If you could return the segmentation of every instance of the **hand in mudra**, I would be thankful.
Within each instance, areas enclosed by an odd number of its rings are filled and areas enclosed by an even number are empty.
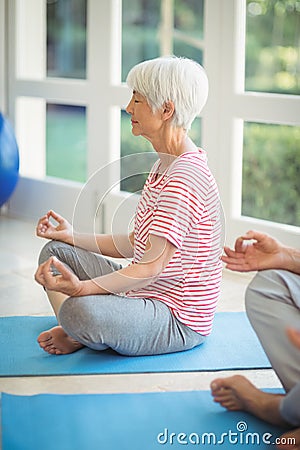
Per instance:
[[[48,213],[39,219],[36,229],[36,233],[38,237],[70,243],[72,242],[73,230],[72,225],[68,221],[58,214],[51,210]],[[53,224],[51,218],[52,220],[57,223]]]
[[[222,257],[222,261],[226,263],[226,267],[231,270],[243,272],[270,269],[282,268],[284,264],[284,247],[277,240],[266,234],[255,231],[248,231],[247,233],[236,240],[234,250],[227,247],[224,248],[225,253]]]
[[[71,297],[75,297],[81,295],[83,285],[76,275],[72,272],[61,262],[55,257],[51,257],[45,262],[40,265],[37,270],[35,274],[35,280],[49,291],[54,291],[59,292]],[[53,268],[57,270],[59,274],[54,273]]]

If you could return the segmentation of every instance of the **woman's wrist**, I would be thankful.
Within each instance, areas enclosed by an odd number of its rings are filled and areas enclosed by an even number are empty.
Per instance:
[[[74,246],[77,245],[74,243],[78,242],[79,234],[72,229],[68,235],[66,237],[64,241],[67,244]]]
[[[81,286],[79,294],[79,296],[99,295],[108,293],[108,291],[103,288],[95,279],[90,279],[92,280],[85,280],[81,281]]]

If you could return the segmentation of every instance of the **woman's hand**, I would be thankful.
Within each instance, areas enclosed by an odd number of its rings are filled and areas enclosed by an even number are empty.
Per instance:
[[[41,218],[38,223],[36,228],[36,232],[37,236],[48,239],[61,241],[66,243],[73,244],[73,229],[71,225],[68,221],[58,214],[51,210],[45,215]],[[58,224],[54,226],[51,220],[51,218]]]
[[[35,280],[40,284],[50,291],[54,291],[59,292],[71,297],[74,297],[82,295],[82,289],[83,285],[77,276],[67,269],[63,263],[59,261],[56,257],[51,257],[44,263],[39,266],[35,274]],[[59,275],[53,275],[53,266],[61,274]]]

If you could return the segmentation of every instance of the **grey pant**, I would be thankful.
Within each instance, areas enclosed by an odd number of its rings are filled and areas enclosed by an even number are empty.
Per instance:
[[[176,352],[190,349],[204,342],[205,337],[194,331],[176,319],[169,308],[162,302],[147,298],[133,298],[115,295],[92,295],[83,297],[70,297],[65,300],[60,309],[58,319],[67,334],[87,347],[97,350],[104,350],[110,347],[122,355],[150,355]],[[54,255],[82,280],[90,279],[119,270],[122,266],[105,258],[100,255],[56,241],[51,241],[45,245],[40,254],[39,265]]]
[[[248,316],[251,323],[257,334],[273,368],[281,381],[285,389],[288,393],[282,402],[281,407],[281,413],[285,420],[293,425],[300,426],[300,350],[294,347],[290,342],[285,331],[287,326],[292,326],[300,330],[300,276],[296,274],[283,270],[267,270],[256,273],[257,274],[249,285],[246,294],[246,307]]]

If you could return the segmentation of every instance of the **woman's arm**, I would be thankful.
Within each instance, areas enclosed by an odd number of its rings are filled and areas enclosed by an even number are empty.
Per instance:
[[[159,276],[175,254],[177,248],[166,239],[155,235],[150,235],[146,246],[146,250],[142,258],[139,263],[132,264],[120,270],[104,276],[82,282],[82,290],[80,295],[87,295],[111,293],[119,294],[120,293],[125,293],[131,290],[141,289],[152,283]]]
[[[97,234],[93,235],[81,233],[74,232],[72,239],[71,244],[89,251],[102,254],[102,255],[107,256],[118,258],[133,258],[134,249],[134,234],[133,232],[128,235],[115,235]]]
[[[131,258],[133,254],[134,235],[131,232],[130,235],[119,235],[115,236],[107,235],[96,235],[80,233],[74,231],[72,226],[68,221],[58,214],[51,210],[47,214],[40,219],[37,226],[36,231],[37,236],[49,239],[56,240],[80,247],[86,250],[112,257],[123,258]],[[51,222],[53,221],[57,222],[54,224]]]
[[[60,292],[70,296],[81,296],[105,294],[110,293],[121,294],[128,291],[142,288],[153,282],[164,269],[172,258],[176,251],[176,247],[166,239],[155,235],[150,235],[146,246],[146,250],[143,257],[139,263],[133,264],[113,273],[90,280],[81,281],[65,267],[63,263],[52,257],[38,268],[35,277],[36,281],[49,290]],[[62,275],[53,276],[52,271],[53,265]]]

